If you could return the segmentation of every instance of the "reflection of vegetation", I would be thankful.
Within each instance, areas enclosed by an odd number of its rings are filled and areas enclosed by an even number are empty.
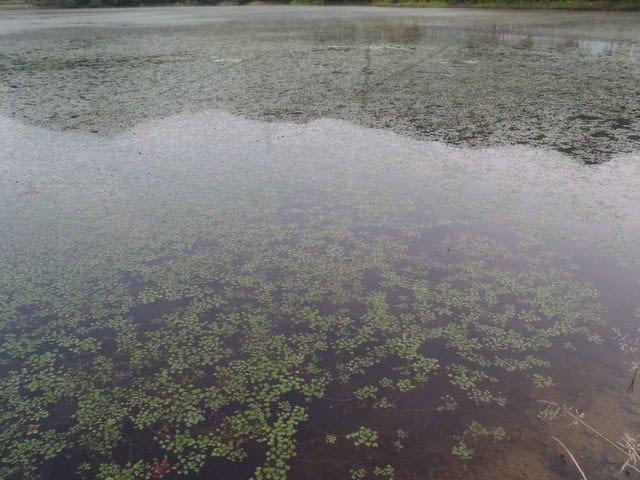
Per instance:
[[[520,375],[539,387],[549,386],[544,351],[555,345],[568,345],[577,334],[597,341],[591,330],[602,314],[594,289],[573,279],[572,269],[533,247],[513,247],[479,234],[464,233],[419,214],[406,201],[394,202],[382,192],[357,189],[355,182],[347,192],[325,192],[303,184],[301,196],[280,180],[253,183],[232,170],[218,174],[219,190],[206,181],[201,193],[195,184],[179,208],[156,198],[143,199],[137,206],[153,229],[117,228],[115,220],[103,225],[86,218],[87,228],[70,235],[64,214],[56,225],[33,210],[34,221],[10,238],[5,234],[0,262],[0,457],[1,478],[38,478],[52,461],[65,463],[85,478],[137,478],[195,473],[213,459],[260,461],[254,479],[285,478],[298,452],[299,433],[309,418],[309,407],[337,385],[361,408],[382,415],[394,408],[395,401],[415,392],[434,379],[444,380],[433,414],[478,405],[503,406],[508,400],[499,388],[506,375]],[[326,448],[350,442],[356,456],[364,451],[373,458],[383,444],[399,451],[406,444],[406,431],[385,435],[365,423],[355,430],[320,434]],[[472,441],[486,435],[499,440],[504,434],[501,429],[470,422],[454,452],[468,458]],[[385,478],[394,474],[386,461],[353,468],[354,479],[363,473]],[[163,205],[154,211],[144,200]]]

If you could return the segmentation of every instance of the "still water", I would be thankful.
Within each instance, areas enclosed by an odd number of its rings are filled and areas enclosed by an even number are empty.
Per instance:
[[[584,421],[615,443],[625,433],[640,434],[638,396],[627,392],[634,357],[622,354],[614,327],[634,343],[640,318],[640,15],[341,8],[224,7],[116,10],[2,12],[0,34],[0,478],[426,479],[579,479],[579,473],[554,436],[568,446],[590,478],[615,478],[627,456],[570,416],[578,409]],[[639,479],[632,465],[618,475]]]

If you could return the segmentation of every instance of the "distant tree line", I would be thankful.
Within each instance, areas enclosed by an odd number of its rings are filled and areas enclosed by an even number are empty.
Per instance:
[[[35,7],[75,8],[142,6],[179,5],[244,5],[252,3],[273,4],[322,5],[364,5],[437,6],[470,7],[476,6],[489,7],[553,8],[580,9],[629,10],[640,10],[640,0],[26,0]]]
[[[38,7],[76,8],[107,7],[145,6],[156,6],[180,4],[189,5],[216,5],[221,3],[241,5],[250,3],[251,0],[232,0],[234,1],[222,0],[28,0],[32,5]]]

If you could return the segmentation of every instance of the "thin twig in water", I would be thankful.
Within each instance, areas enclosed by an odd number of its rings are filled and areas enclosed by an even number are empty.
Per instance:
[[[590,431],[598,436],[613,447],[625,454],[627,453],[623,450],[615,443],[583,420],[582,417],[572,412],[564,405],[564,412],[576,421],[574,422],[582,425]]]
[[[634,391],[635,386],[635,382],[638,372],[638,367],[636,367],[633,371],[632,379],[631,380],[627,390],[627,393],[633,393]]]
[[[561,445],[570,457],[579,471],[583,479],[584,480],[588,480],[588,479],[584,472],[578,463],[574,456],[565,444],[556,437],[552,436],[553,439]]]
[[[621,466],[620,472],[624,471],[626,467],[627,468],[631,468],[637,471],[639,470],[635,467],[640,461],[639,446],[636,438],[626,432],[618,443],[619,446],[623,448],[627,451],[627,459],[625,463]]]
[[[628,468],[637,472],[640,473],[640,469],[635,466],[640,458],[638,455],[637,445],[628,440],[634,438],[627,434],[623,438],[623,442],[615,443],[583,420],[581,416],[572,412],[564,405],[564,412],[572,418],[574,419],[576,424],[580,424],[599,437],[614,448],[626,456],[627,458],[621,470]]]

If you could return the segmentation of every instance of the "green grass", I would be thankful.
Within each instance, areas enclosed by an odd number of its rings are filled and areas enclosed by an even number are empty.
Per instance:
[[[416,0],[374,0],[371,5],[378,6],[388,6],[411,7],[438,8],[445,8],[450,6],[448,2],[443,0],[428,0],[424,1]]]
[[[466,1],[444,0],[380,0],[340,2],[328,0],[292,0],[289,4],[296,5],[365,5],[391,7],[436,8],[484,8],[532,9],[565,10],[595,10],[628,11],[640,10],[640,0],[533,0],[470,0]],[[260,4],[271,3],[288,3],[286,2],[260,2]]]
[[[581,10],[604,10],[627,11],[640,10],[640,0],[630,0],[616,1],[600,0],[595,1],[587,0],[484,0],[455,2],[443,0],[373,0],[370,4],[374,6],[387,6],[433,8],[485,8],[534,9]],[[295,0],[301,4],[306,0]]]
[[[481,0],[476,2],[469,2],[457,5],[463,7],[486,8],[503,8],[526,9],[552,9],[575,10],[640,10],[640,1],[636,0],[618,1],[611,1],[603,0],[599,1],[581,0],[538,0],[534,1],[520,0]]]
[[[573,10],[635,11],[640,10],[640,0],[624,0],[620,1],[610,0],[483,0],[460,1],[444,0],[382,0],[339,2],[328,0],[293,0],[289,2],[284,1],[280,2],[268,1],[252,2],[252,4],[287,3],[294,5],[363,5],[391,7],[428,8],[451,8],[524,9]]]
[[[640,0],[523,0],[469,0],[465,1],[445,0],[357,0],[343,2],[332,0],[256,0],[250,2],[251,5],[280,4],[303,5],[356,5],[394,7],[432,8],[487,8],[573,10],[640,11]],[[214,5],[222,2],[218,0],[196,0],[188,1],[156,0],[148,1],[142,4],[135,0],[94,0],[90,2],[83,0],[25,0],[21,3],[15,4],[15,0],[0,0],[0,7],[6,6],[13,7],[17,5],[43,7],[69,8],[90,6],[95,7],[120,6],[145,6],[175,4],[204,5]],[[232,3],[243,4],[249,3],[245,0],[232,0],[224,4]]]

